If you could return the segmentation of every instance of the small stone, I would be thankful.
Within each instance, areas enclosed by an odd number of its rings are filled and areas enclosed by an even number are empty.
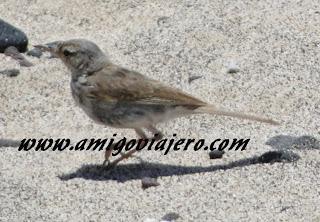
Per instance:
[[[42,55],[43,54],[41,50],[37,48],[34,48],[30,50],[26,53],[28,56],[34,56],[32,57],[40,58]]]
[[[228,65],[227,69],[227,73],[236,73],[240,71],[240,70],[236,63],[232,62]]]
[[[16,69],[8,69],[0,71],[0,73],[8,76],[9,77],[14,77],[19,75],[20,74],[20,70]]]
[[[209,152],[209,155],[210,159],[218,159],[222,158],[224,153],[226,153],[224,151],[216,150]]]
[[[169,222],[173,221],[178,220],[176,219],[180,218],[180,215],[174,212],[166,214],[160,219],[163,221],[171,221]]]
[[[192,81],[202,78],[202,76],[193,76],[189,77],[188,81],[189,83],[189,85]]]
[[[20,53],[16,47],[14,46],[10,46],[8,47],[4,50],[4,54],[7,56],[11,57],[17,60],[19,59],[23,59],[24,58],[22,54],[20,54]]]
[[[7,48],[6,48],[4,52],[5,55],[8,56],[9,56],[14,59],[18,61],[21,66],[29,67],[34,65],[26,59],[18,50],[16,47],[12,46],[11,46]]]
[[[25,59],[21,60],[19,60],[19,64],[22,66],[26,67],[30,67],[33,66],[33,63],[32,63]]]
[[[142,183],[142,188],[145,189],[146,189],[153,186],[159,186],[160,184],[158,183],[156,178],[144,177],[144,179],[143,177],[141,181]]]
[[[24,52],[27,50],[28,40],[26,34],[19,29],[15,27],[1,19],[0,20],[0,51],[2,54],[5,50],[5,49],[11,46],[13,46],[17,48],[19,52]]]

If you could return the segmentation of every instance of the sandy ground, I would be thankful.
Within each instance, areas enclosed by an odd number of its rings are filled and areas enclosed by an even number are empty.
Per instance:
[[[37,152],[18,152],[16,147],[0,147],[0,221],[160,221],[167,213],[177,213],[180,217],[175,221],[320,221],[320,155],[319,151],[320,127],[320,9],[318,1],[277,1],[273,0],[244,2],[240,1],[135,1],[105,0],[85,1],[80,0],[30,1],[2,0],[0,4],[1,18],[23,29],[29,37],[31,44],[82,37],[92,40],[108,52],[114,62],[189,92],[206,101],[218,104],[231,110],[238,110],[268,116],[280,121],[282,125],[278,127],[227,118],[204,115],[178,119],[172,122],[160,124],[159,128],[169,137],[175,132],[180,137],[203,138],[209,141],[218,138],[252,138],[246,151],[240,152],[229,151],[220,160],[209,160],[207,151],[170,152],[166,157],[159,152],[145,151],[138,154],[145,161],[142,165],[138,159],[130,159],[109,173],[99,166],[103,160],[103,153],[89,151]],[[48,59],[46,55],[40,59],[27,57],[35,66],[29,68],[19,67],[15,61],[0,54],[0,69],[19,68],[22,73],[16,77],[0,76],[0,139],[45,138],[70,138],[74,141],[85,138],[106,138],[117,132],[119,136],[136,137],[131,130],[117,130],[94,124],[74,103],[70,93],[68,72],[58,59]],[[289,150],[302,157],[296,163],[250,164],[249,159],[274,149]],[[141,190],[141,178],[145,176],[157,178],[160,186]],[[235,62],[241,71],[234,74],[227,74],[227,65]],[[188,78],[196,75],[204,76],[189,85]]]

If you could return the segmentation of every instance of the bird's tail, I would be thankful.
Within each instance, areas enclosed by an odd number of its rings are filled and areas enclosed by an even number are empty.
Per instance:
[[[266,118],[248,114],[237,112],[227,111],[220,109],[217,108],[212,105],[208,105],[197,108],[196,110],[193,110],[197,113],[206,113],[216,115],[228,116],[242,119],[246,119],[256,121],[262,122],[274,125],[279,125],[279,123],[271,119]]]

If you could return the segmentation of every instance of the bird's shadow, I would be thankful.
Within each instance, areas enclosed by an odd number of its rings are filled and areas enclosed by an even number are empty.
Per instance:
[[[75,171],[67,174],[60,175],[59,178],[64,181],[76,178],[83,178],[83,179],[100,181],[109,180],[124,182],[131,180],[141,179],[144,177],[149,177],[153,178],[167,176],[192,174],[208,172],[212,172],[220,170],[229,170],[238,167],[243,167],[258,164],[268,164],[276,162],[284,162],[282,163],[294,162],[300,159],[299,155],[293,152],[291,149],[319,149],[319,142],[316,138],[309,136],[294,137],[283,135],[279,135],[269,139],[266,144],[271,146],[276,150],[267,152],[259,156],[254,156],[249,158],[245,158],[225,164],[202,167],[203,166],[183,166],[166,164],[154,163],[128,164],[122,164],[111,170],[107,170],[107,168],[101,165],[91,164],[84,165]]]
[[[154,163],[144,162],[146,163],[128,164],[121,164],[117,166],[113,169],[109,170],[105,167],[101,165],[94,164],[90,164],[84,165],[74,172],[67,174],[65,174],[58,177],[62,180],[68,180],[76,178],[81,178],[91,180],[113,180],[123,182],[130,180],[142,179],[144,177],[149,177],[153,178],[165,176],[192,174],[204,172],[211,172],[219,170],[225,170],[230,169],[236,167],[247,166],[255,163],[257,158],[247,158],[224,165],[216,165],[207,167],[193,166],[183,166],[166,164]]]

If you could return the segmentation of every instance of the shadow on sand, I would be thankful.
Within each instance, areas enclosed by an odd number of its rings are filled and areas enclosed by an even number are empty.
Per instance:
[[[0,139],[0,147],[19,147],[21,141],[17,140],[7,139]]]
[[[279,135],[269,139],[266,143],[268,145],[272,147],[277,150],[293,150],[291,149],[300,150],[306,150],[319,149],[320,151],[320,141],[315,138],[316,137],[309,136],[307,135],[298,137],[283,135]]]
[[[215,165],[206,167],[194,166],[184,166],[153,163],[129,164],[123,164],[116,166],[113,170],[108,170],[104,166],[93,164],[84,165],[74,172],[68,174],[60,175],[59,178],[64,181],[76,178],[82,178],[84,179],[101,181],[106,180],[113,180],[123,182],[130,180],[142,179],[144,177],[149,177],[153,178],[167,176],[181,175],[201,173],[208,172],[212,172],[220,170],[229,170],[237,167],[241,167],[259,164],[263,164],[279,162],[287,163],[296,161],[300,159],[299,155],[291,151],[293,149],[298,150],[319,149],[319,142],[316,138],[309,136],[294,137],[283,135],[279,135],[269,139],[266,143],[275,149],[275,151],[269,151],[259,156],[254,156],[250,158],[246,158],[226,164]]]

